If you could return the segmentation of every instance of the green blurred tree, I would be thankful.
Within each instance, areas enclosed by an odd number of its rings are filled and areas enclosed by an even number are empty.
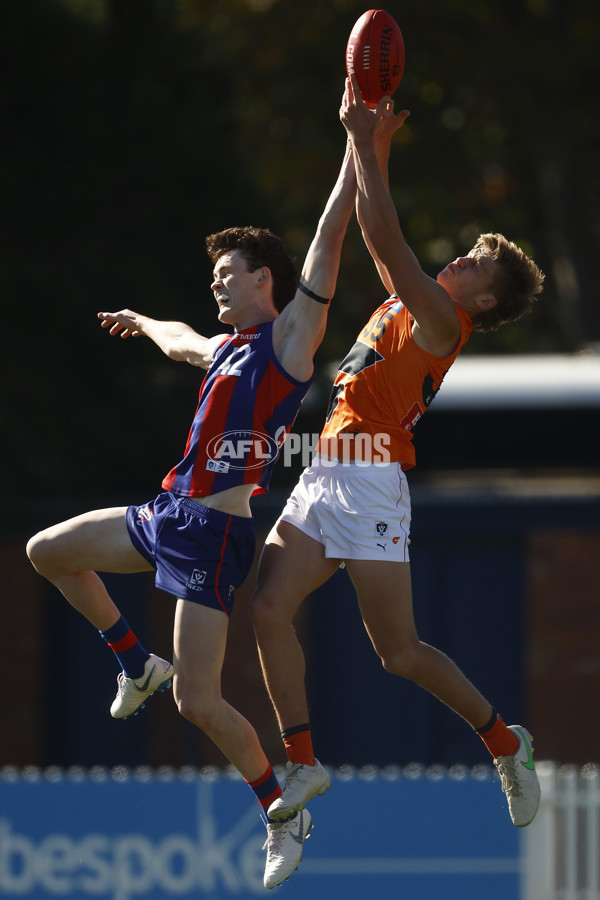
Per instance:
[[[5,307],[10,313],[3,356],[11,389],[4,396],[6,497],[23,490],[50,496],[89,489],[90,472],[110,471],[116,460],[135,459],[135,472],[115,473],[113,489],[152,490],[180,453],[196,399],[199,373],[164,360],[150,344],[122,345],[99,331],[96,311],[131,306],[158,317],[182,318],[208,334],[216,328],[203,236],[235,222],[270,226],[301,262],[339,165],[346,138],[338,119],[347,35],[364,6],[351,0],[127,0],[32,0],[3,4],[1,109],[6,132],[0,147],[2,188],[7,236],[0,249]],[[403,8],[390,4],[406,37],[407,65],[395,105],[411,109],[409,124],[398,134],[391,163],[392,192],[409,242],[431,275],[456,254],[465,251],[480,231],[499,229],[531,251],[548,275],[545,293],[531,317],[494,335],[473,338],[468,352],[568,352],[600,340],[600,321],[593,270],[598,248],[598,120],[592,111],[593,86],[597,80],[600,8],[589,0],[505,0],[414,0]],[[350,228],[329,330],[319,355],[325,382],[329,376],[328,361],[340,359],[382,292],[355,225]]]

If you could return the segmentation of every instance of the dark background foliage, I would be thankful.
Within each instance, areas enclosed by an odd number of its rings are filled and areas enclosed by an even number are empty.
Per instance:
[[[345,136],[338,119],[347,35],[364,6],[354,0],[300,3],[284,0],[3,0],[1,33],[3,137],[0,146],[5,237],[0,247],[4,317],[4,496],[55,496],[136,487],[154,492],[163,473],[179,458],[195,402],[199,373],[164,359],[149,342],[121,344],[99,330],[96,311],[127,306],[159,318],[183,319],[207,335],[217,328],[204,235],[228,225],[251,223],[273,228],[301,263],[341,160]],[[547,274],[547,287],[532,316],[493,335],[474,337],[467,352],[516,353],[578,350],[600,340],[595,270],[598,244],[598,121],[593,84],[597,81],[600,7],[589,0],[503,0],[415,0],[402,4],[388,5],[404,32],[407,62],[395,106],[412,110],[408,125],[398,134],[391,161],[392,191],[406,235],[426,270],[433,274],[456,254],[467,250],[480,231],[501,230],[533,254]],[[382,291],[354,223],[348,235],[330,327],[318,357],[324,385]]]
[[[29,534],[69,515],[98,506],[144,502],[159,492],[161,478],[181,457],[203,373],[165,358],[150,341],[114,341],[98,326],[97,311],[129,307],[158,318],[184,320],[206,335],[218,331],[204,236],[235,223],[272,227],[301,265],[346,147],[338,116],[347,36],[365,5],[347,0],[0,0],[0,192],[4,226],[0,252],[3,341],[0,565],[8,672],[19,672],[20,691],[7,691],[2,711],[3,757],[8,763],[186,762],[214,759],[214,748],[166,702],[129,730],[109,719],[114,663],[102,642],[30,566],[23,551]],[[408,56],[395,107],[411,109],[410,121],[396,136],[390,167],[392,192],[405,233],[423,266],[432,275],[485,231],[502,231],[532,254],[547,274],[546,287],[532,314],[492,335],[473,335],[465,354],[592,353],[600,348],[600,315],[596,277],[600,233],[597,99],[600,4],[591,0],[393,0],[387,6],[402,28]],[[543,758],[582,762],[596,754],[597,731],[579,725],[597,704],[597,574],[598,482],[580,470],[597,470],[597,407],[582,405],[567,392],[556,408],[468,409],[428,415],[415,433],[419,465],[411,480],[415,512],[413,567],[421,629],[458,659],[511,717],[529,709]],[[314,692],[312,714],[324,760],[410,760],[453,761],[477,755],[469,728],[412,685],[390,686],[365,640],[350,587],[337,576],[307,608],[304,626]],[[315,433],[322,421],[333,370],[383,292],[356,225],[350,225],[328,331],[318,355],[319,373],[295,429]],[[223,685],[245,709],[274,754],[283,752],[260,676],[246,608],[253,575],[236,601]],[[110,589],[152,650],[169,655],[173,613],[170,597],[155,603],[151,575],[109,578]],[[271,495],[254,503],[259,535],[265,534],[302,467],[299,456],[291,468],[277,467]],[[374,702],[388,691],[403,710],[393,727]],[[457,492],[435,479],[443,467],[466,470]],[[88,705],[87,680],[72,676],[87,667],[98,684],[98,701]],[[550,470],[536,487],[514,474],[539,467]],[[359,743],[353,714],[367,685]],[[499,481],[486,472],[473,482],[473,471],[503,469]],[[336,681],[346,668],[351,646],[352,678]],[[419,492],[421,473],[432,482]]]

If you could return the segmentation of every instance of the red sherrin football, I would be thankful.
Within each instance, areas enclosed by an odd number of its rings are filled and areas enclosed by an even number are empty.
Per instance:
[[[397,88],[403,75],[405,60],[405,51],[403,39],[399,26],[391,15],[384,10],[371,9],[364,13],[356,22],[351,31],[346,50],[346,67],[348,74],[355,73],[364,102],[371,108],[375,108],[381,97],[393,94]]]

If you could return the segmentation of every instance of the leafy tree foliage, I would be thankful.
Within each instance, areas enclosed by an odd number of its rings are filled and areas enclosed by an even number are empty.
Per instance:
[[[4,68],[1,100],[5,134],[0,148],[7,237],[0,248],[5,310],[6,414],[6,497],[25,486],[33,495],[88,491],[91,472],[109,473],[114,491],[133,484],[151,492],[180,453],[195,402],[199,373],[166,361],[147,341],[125,346],[100,332],[95,312],[129,306],[160,318],[181,318],[208,334],[217,327],[203,236],[233,223],[267,225],[280,234],[301,262],[344,153],[345,135],[338,120],[347,34],[365,7],[354,0],[84,0],[29,0],[25,3],[4,3],[0,45]],[[594,271],[598,250],[598,126],[592,86],[597,82],[600,7],[589,0],[415,0],[387,7],[397,17],[405,37],[408,64],[395,104],[412,110],[408,125],[398,134],[391,161],[393,195],[406,236],[431,275],[455,255],[466,251],[480,231],[502,231],[530,251],[548,274],[546,290],[533,315],[495,335],[473,338],[469,352],[573,351],[600,341],[600,324]],[[325,382],[330,364],[342,356],[382,291],[355,225],[347,238],[338,290],[320,360]],[[136,469],[112,471],[128,457]]]

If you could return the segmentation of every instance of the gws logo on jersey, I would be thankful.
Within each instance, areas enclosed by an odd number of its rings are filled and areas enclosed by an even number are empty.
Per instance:
[[[227,431],[212,439],[207,446],[207,459],[206,470],[221,473],[225,473],[232,469],[238,469],[243,470],[260,468],[277,459],[279,452],[279,445],[275,440],[265,433],[251,430]]]

